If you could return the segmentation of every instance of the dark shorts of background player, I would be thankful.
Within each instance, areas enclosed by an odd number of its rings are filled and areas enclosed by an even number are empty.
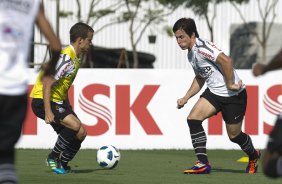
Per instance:
[[[50,123],[50,124],[56,132],[58,134],[66,127],[59,123],[64,119],[64,118],[70,114],[72,114],[77,117],[77,116],[73,110],[72,109],[71,105],[64,101],[62,104],[59,104],[51,101],[51,109],[55,117],[54,118],[55,122]],[[44,120],[45,120],[45,115],[44,104],[43,99],[33,98],[31,103],[32,109],[35,115],[40,118]]]
[[[230,124],[235,124],[240,123],[243,119],[246,111],[247,103],[247,94],[245,89],[238,94],[230,97],[225,97],[216,95],[210,92],[211,91],[207,88],[200,97],[202,97],[208,100],[215,108],[217,112],[221,112],[225,123]]]
[[[0,95],[0,164],[5,163],[13,163],[14,161],[14,147],[19,138],[21,134],[22,126],[26,115],[27,109],[27,94],[22,94],[24,95],[14,96]]]
[[[273,128],[269,135],[269,138],[267,146],[267,150],[271,153],[278,152],[282,157],[282,113],[279,115],[278,115],[277,119]],[[282,172],[282,168],[281,166],[281,170]]]

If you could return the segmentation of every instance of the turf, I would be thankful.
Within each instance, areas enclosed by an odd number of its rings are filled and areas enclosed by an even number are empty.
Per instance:
[[[75,159],[70,164],[74,172],[64,175],[58,175],[51,172],[45,164],[45,158],[49,150],[18,149],[16,162],[17,166],[17,170],[21,184],[54,184],[58,183],[89,184],[93,183],[100,184],[182,184],[186,183],[209,184],[262,184],[281,183],[281,179],[276,180],[270,179],[264,176],[260,168],[257,174],[251,175],[243,172],[247,164],[235,161],[244,155],[242,151],[234,150],[209,150],[208,153],[212,169],[212,173],[207,175],[186,175],[182,173],[183,169],[190,167],[194,164],[195,159],[194,155],[194,151],[190,150],[121,150],[121,159],[119,165],[114,170],[108,170],[100,169],[96,162],[96,150],[80,150]]]

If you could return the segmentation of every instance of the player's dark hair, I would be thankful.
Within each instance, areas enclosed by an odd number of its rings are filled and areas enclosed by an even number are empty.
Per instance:
[[[179,30],[181,30],[185,31],[185,33],[191,37],[194,32],[195,34],[195,35],[198,39],[199,35],[196,27],[195,21],[191,18],[182,18],[178,20],[177,20],[173,27],[173,31],[174,33]]]
[[[75,24],[71,27],[70,32],[70,41],[71,43],[75,42],[77,38],[81,37],[83,39],[87,38],[88,34],[88,32],[94,32],[93,28],[86,24],[81,22],[79,22]]]

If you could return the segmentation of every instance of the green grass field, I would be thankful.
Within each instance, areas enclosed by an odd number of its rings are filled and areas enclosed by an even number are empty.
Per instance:
[[[51,172],[45,164],[45,159],[50,150],[43,150],[17,149],[17,170],[21,184],[54,184],[58,183],[62,184],[66,183],[81,184],[132,184],[185,184],[189,183],[206,184],[259,184],[282,183],[282,179],[274,180],[264,176],[260,168],[257,174],[252,175],[243,173],[247,163],[242,163],[235,161],[244,155],[242,151],[234,150],[209,150],[208,153],[212,168],[212,173],[208,175],[186,175],[182,173],[182,170],[193,165],[195,159],[193,150],[121,150],[121,159],[119,165],[114,170],[104,170],[99,168],[96,162],[96,150],[80,150],[75,159],[69,164],[72,168],[73,172],[65,175],[58,175]]]

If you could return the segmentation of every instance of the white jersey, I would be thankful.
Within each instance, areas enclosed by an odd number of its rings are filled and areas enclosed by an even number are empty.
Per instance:
[[[235,92],[227,89],[226,83],[224,77],[223,71],[221,67],[222,66],[215,62],[218,56],[218,55],[223,52],[215,46],[214,43],[198,38],[196,38],[196,42],[190,51],[188,51],[188,60],[194,69],[195,75],[199,75],[203,78],[204,78],[208,88],[209,88],[211,92],[217,95],[222,96],[231,96],[236,95],[243,90],[242,88],[239,92]],[[233,71],[233,83],[238,83],[239,79],[240,80],[234,69]]]
[[[29,52],[31,37],[33,31],[34,23],[39,7],[40,0],[0,0],[0,94],[9,95],[19,95],[23,94],[27,92],[28,67],[28,62],[27,60]]]

